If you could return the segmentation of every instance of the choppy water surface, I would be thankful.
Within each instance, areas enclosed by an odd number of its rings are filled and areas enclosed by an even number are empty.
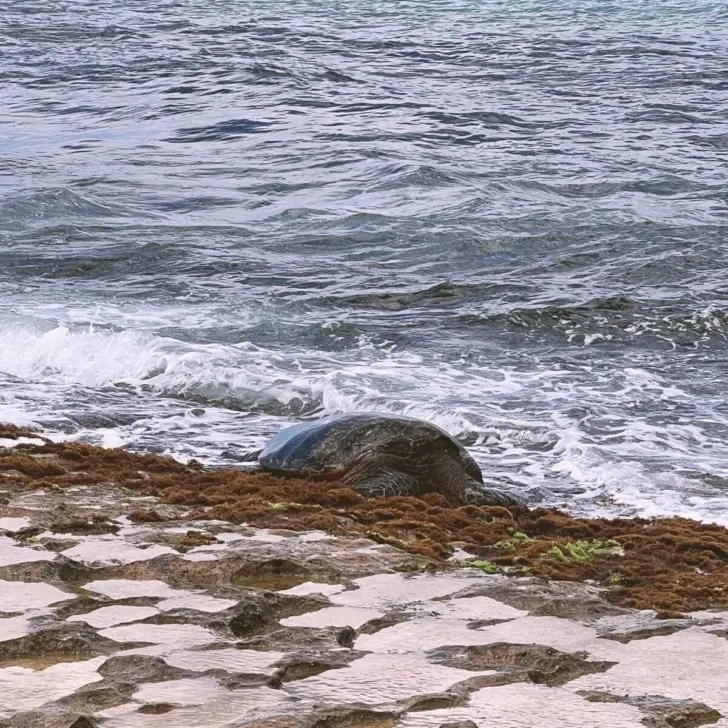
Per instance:
[[[728,15],[722,2],[588,2],[322,2],[7,0],[0,16],[0,420],[33,423],[90,441],[150,448],[216,463],[234,460],[288,422],[325,413],[366,409],[429,418],[470,443],[488,479],[528,490],[537,502],[570,503],[578,512],[677,513],[728,521],[728,407],[725,396],[727,332]]]

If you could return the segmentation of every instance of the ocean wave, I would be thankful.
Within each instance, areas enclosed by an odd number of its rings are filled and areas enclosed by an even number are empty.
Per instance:
[[[152,220],[159,219],[158,215],[129,204],[100,197],[80,186],[75,189],[67,187],[57,188],[0,198],[0,229],[26,228],[30,224],[38,223],[44,228],[51,226],[78,226],[80,221],[87,220],[97,225],[105,221],[123,221],[127,218]]]
[[[728,314],[720,306],[708,305],[699,310],[691,312],[673,304],[665,307],[656,306],[654,302],[642,301],[624,296],[615,296],[607,298],[599,298],[580,305],[566,306],[547,305],[540,308],[512,306],[507,312],[458,315],[457,320],[463,327],[496,326],[510,332],[523,331],[527,336],[548,334],[557,335],[570,344],[585,346],[636,346],[656,351],[663,349],[710,349],[724,346],[728,336]],[[694,302],[684,308],[695,308]]]
[[[464,388],[460,398],[464,403],[477,385],[482,396],[484,380],[480,372],[459,372],[451,363],[431,361],[421,355],[395,349],[390,343],[360,335],[355,346],[337,353],[304,349],[297,351],[264,348],[245,341],[235,344],[195,344],[136,330],[116,330],[94,326],[40,325],[27,321],[0,326],[0,373],[39,383],[74,384],[93,389],[114,387],[158,393],[242,411],[260,411],[276,414],[329,413],[361,409],[429,417],[460,432],[477,431],[479,418],[450,412],[424,403],[429,399],[412,395],[430,390],[430,394],[451,387],[454,378]],[[509,387],[501,376],[494,376],[490,383],[493,394]]]

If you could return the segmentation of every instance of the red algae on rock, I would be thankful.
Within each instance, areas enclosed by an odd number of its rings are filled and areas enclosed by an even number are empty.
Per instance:
[[[576,518],[555,509],[452,506],[439,494],[413,497],[367,498],[336,482],[320,482],[233,470],[205,470],[195,463],[185,465],[170,458],[74,443],[48,443],[41,445],[21,444],[11,449],[0,449],[0,475],[6,486],[18,491],[45,488],[112,483],[170,503],[190,506],[189,518],[217,518],[265,527],[297,530],[320,529],[334,534],[361,535],[440,562],[449,556],[456,545],[497,571],[529,574],[559,580],[592,581],[605,587],[605,596],[617,605],[639,608],[654,608],[666,614],[709,608],[728,608],[728,530],[683,518],[635,519]],[[138,522],[166,519],[153,505],[131,514]],[[9,426],[0,426],[0,436],[4,432],[39,435]]]
[[[5,423],[0,423],[0,438],[7,439],[16,440],[23,437],[30,438],[39,438],[40,436],[38,432],[32,428],[18,426]]]

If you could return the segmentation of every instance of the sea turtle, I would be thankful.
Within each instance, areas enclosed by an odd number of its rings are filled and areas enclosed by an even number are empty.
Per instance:
[[[520,505],[524,502],[516,496],[484,485],[480,468],[463,446],[442,429],[426,421],[407,417],[372,413],[356,413],[336,415],[287,427],[273,437],[263,450],[249,455],[246,459],[253,459],[257,456],[260,469],[279,474],[340,481],[362,494],[372,496],[415,496],[432,491],[441,493],[452,503],[480,505]]]

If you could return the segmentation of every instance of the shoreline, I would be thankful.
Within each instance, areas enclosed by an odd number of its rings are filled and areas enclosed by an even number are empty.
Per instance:
[[[623,608],[653,609],[666,618],[701,609],[728,609],[728,529],[683,518],[578,518],[553,508],[453,507],[437,493],[418,498],[366,498],[335,482],[324,483],[228,469],[206,469],[194,462],[186,465],[167,457],[75,443],[42,442],[42,433],[9,425],[0,426],[0,437],[21,443],[0,451],[0,472],[4,482],[24,491],[110,483],[173,505],[183,505],[190,510],[190,518],[218,519],[257,527],[297,531],[320,530],[336,536],[365,537],[415,555],[427,557],[433,568],[456,568],[452,556],[487,573],[542,577],[552,580],[582,582],[600,587],[607,601]],[[138,524],[168,520],[160,507],[139,508],[129,516]]]

